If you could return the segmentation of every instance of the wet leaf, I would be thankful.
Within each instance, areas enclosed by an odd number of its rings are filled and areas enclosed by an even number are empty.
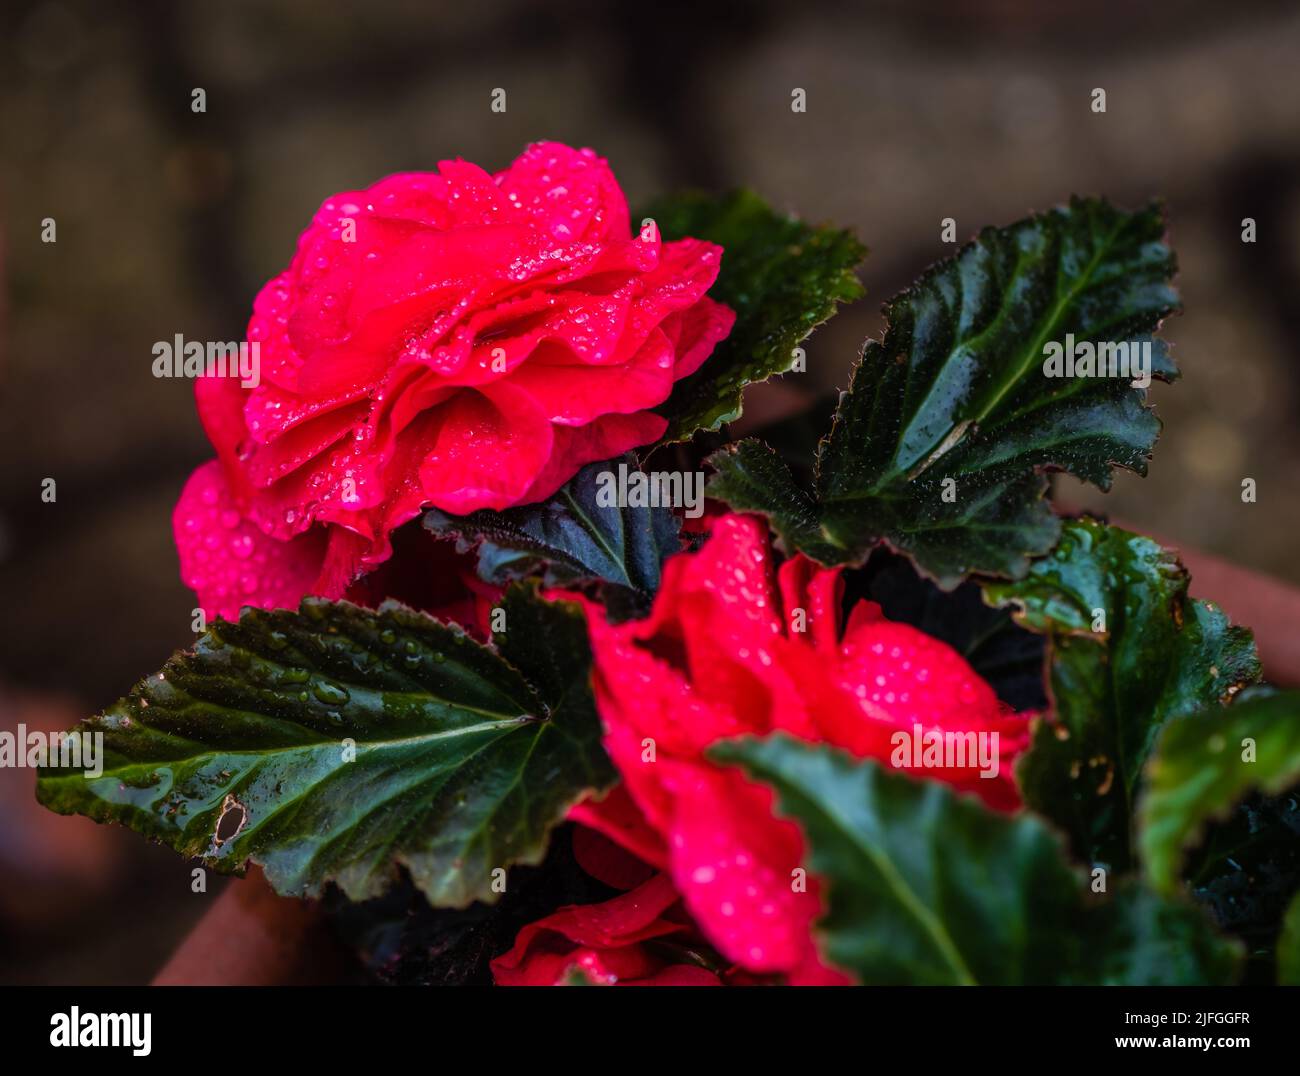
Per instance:
[[[1147,788],[1139,813],[1139,841],[1144,870],[1152,885],[1164,893],[1179,890],[1184,853],[1202,834],[1207,821],[1224,818],[1254,791],[1275,795],[1300,784],[1300,692],[1258,692],[1245,697],[1225,709],[1217,704],[1167,723],[1147,767]]]
[[[261,864],[270,883],[282,894],[318,895],[326,882],[335,882],[353,900],[383,893],[401,863],[432,904],[451,908],[497,899],[496,870],[543,859],[550,832],[574,801],[613,782],[588,684],[589,657],[581,614],[570,605],[545,603],[531,590],[516,584],[504,599],[508,632],[489,648],[450,626],[401,606],[386,605],[376,612],[341,602],[306,599],[298,612],[245,610],[238,623],[216,621],[191,651],[181,652],[114,706],[77,728],[104,736],[105,764],[102,776],[88,779],[79,771],[43,769],[37,797],[52,810],[118,822],[222,871],[238,870],[249,860]]]
[[[1217,983],[1231,980],[1237,967],[1237,946],[1214,935],[1202,913],[1192,905],[1166,901],[1130,885],[1110,894],[1093,894],[1087,878],[1067,865],[1060,838],[1032,814],[1005,815],[988,809],[972,796],[959,796],[942,783],[889,772],[878,764],[780,734],[764,740],[745,739],[726,742],[711,752],[718,761],[740,763],[752,777],[775,788],[778,813],[798,822],[807,841],[809,870],[827,883],[828,911],[816,926],[824,957],[865,984],[1129,984]]]
[[[1087,518],[1065,522],[1061,541],[1052,555],[1036,561],[1023,581],[985,584],[985,596],[992,604],[1012,606],[1021,625],[1047,635],[1052,718],[1037,725],[1031,747],[1016,768],[1025,802],[1064,828],[1079,858],[1117,870],[1127,870],[1134,862],[1134,818],[1142,772],[1162,727],[1172,718],[1220,704],[1260,675],[1252,633],[1231,623],[1217,606],[1188,597],[1189,576],[1174,554],[1152,540]]]
[[[634,455],[586,465],[572,480],[544,502],[498,511],[483,510],[460,518],[435,509],[424,513],[424,527],[439,537],[456,538],[458,551],[477,550],[479,576],[497,585],[540,571],[548,587],[597,582],[621,594],[605,595],[623,606],[646,608],[658,589],[663,560],[679,550],[679,520],[670,506],[620,506],[603,493],[623,466],[630,475],[638,470]]]
[[[988,228],[953,257],[940,262],[885,307],[888,323],[883,341],[868,341],[819,451],[813,488],[801,487],[784,463],[759,443],[748,439],[714,454],[710,493],[738,510],[766,513],[786,550],[799,549],[825,564],[858,563],[880,542],[909,555],[925,573],[948,589],[972,572],[1019,578],[1032,558],[1052,549],[1061,527],[1044,499],[1048,470],[1063,470],[1106,489],[1117,465],[1143,474],[1161,424],[1146,404],[1146,389],[1131,387],[1129,376],[1045,376],[1045,347],[1074,340],[1076,348],[1149,347],[1152,377],[1170,381],[1177,374],[1163,343],[1150,336],[1180,302],[1170,283],[1175,258],[1163,241],[1164,217],[1158,205],[1127,213],[1099,200],[1075,198],[1066,206],[1003,228]]]
[[[720,275],[708,295],[732,308],[737,316],[732,331],[697,372],[676,385],[668,401],[659,410],[670,422],[664,441],[684,440],[698,430],[713,430],[739,417],[744,386],[789,371],[795,363],[794,347],[834,313],[840,303],[859,298],[863,293],[854,271],[867,252],[850,232],[827,226],[812,226],[774,211],[756,194],[744,190],[721,196],[690,192],[661,200],[645,210],[667,241],[689,236],[717,243],[724,248]]]

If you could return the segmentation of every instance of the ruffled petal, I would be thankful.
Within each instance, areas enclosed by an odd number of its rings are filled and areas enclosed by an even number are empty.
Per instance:
[[[667,426],[667,420],[649,411],[629,415],[607,414],[581,427],[552,426],[553,444],[551,455],[517,503],[526,504],[544,500],[554,493],[587,464],[613,458],[633,449],[652,442],[662,435]]]
[[[419,467],[420,482],[428,503],[454,514],[467,514],[480,508],[502,509],[517,503],[551,456],[554,440],[550,421],[529,396],[506,383],[487,386],[480,392],[465,390],[438,409],[441,422],[434,445]]]
[[[285,543],[268,537],[241,515],[228,489],[218,460],[201,465],[188,480],[172,516],[183,581],[195,591],[206,616],[236,619],[242,606],[265,608],[297,608],[302,597],[313,592],[326,556],[326,534],[317,529]]]
[[[799,963],[810,943],[810,928],[821,907],[815,892],[797,892],[795,871],[800,868],[802,841],[797,825],[774,817],[770,790],[748,781],[736,770],[727,771],[704,764],[668,764],[663,779],[671,781],[675,792],[672,820],[668,834],[672,876],[691,914],[706,935],[726,957],[754,971],[779,971]]]
[[[667,876],[660,874],[629,892],[601,904],[569,906],[521,929],[512,950],[491,962],[494,979],[498,985],[551,985],[561,981],[567,972],[576,967],[598,982],[608,984],[646,980],[666,969],[663,961],[641,947],[640,942],[689,932],[689,925],[664,917],[680,899]]]
[[[609,238],[626,239],[630,231],[626,199],[607,161],[589,149],[576,149],[557,142],[532,143],[507,169],[497,175],[496,181],[508,201],[529,216],[534,225],[559,240],[583,239],[597,241]]]
[[[704,297],[682,312],[669,314],[659,326],[671,342],[675,353],[674,378],[681,379],[695,373],[709,357],[718,343],[729,335],[737,316],[731,308]]]
[[[585,872],[610,887],[625,891],[633,889],[647,881],[656,873],[655,867],[627,851],[622,846],[596,830],[584,825],[574,826],[572,846],[575,860]]]
[[[552,348],[536,355],[512,375],[510,383],[529,394],[552,422],[567,426],[584,426],[609,413],[625,414],[643,411],[662,403],[670,393],[674,378],[674,351],[666,335],[656,329],[636,354],[620,365],[592,365],[569,361],[569,355]]]
[[[883,758],[893,756],[894,732],[903,731],[912,739],[912,759],[923,744],[916,734],[959,734],[963,740],[964,766],[907,765],[900,768],[977,793],[991,805],[1011,810],[1020,805],[1010,762],[1028,743],[1028,716],[1012,714],[990,687],[955,649],[911,626],[883,619],[877,607],[862,603],[841,646],[840,679],[859,705],[857,718],[847,718],[843,710],[826,712],[826,738],[861,756]],[[988,769],[981,765],[980,753],[988,749]]]
[[[573,806],[568,813],[568,818],[598,833],[633,856],[659,869],[667,868],[668,853],[658,830],[650,825],[639,807],[629,794],[625,785],[619,783],[602,798],[589,798]]]

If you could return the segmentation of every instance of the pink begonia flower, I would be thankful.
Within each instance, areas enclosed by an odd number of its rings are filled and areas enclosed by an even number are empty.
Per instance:
[[[195,385],[200,417],[218,455],[187,483],[173,518],[183,577],[209,614],[236,615],[240,606],[291,607],[306,593],[338,598],[361,575],[390,557],[392,532],[431,505],[456,515],[544,500],[584,465],[651,442],[663,433],[667,421],[650,410],[667,400],[675,381],[695,372],[733,325],[733,312],[704,296],[718,274],[722,249],[694,238],[664,243],[653,226],[632,233],[626,201],[605,159],[556,143],[537,143],[495,176],[464,160],[442,162],[437,172],[396,174],[364,190],[327,198],[301,238],[293,261],[257,295],[247,340],[260,348],[259,384],[247,388],[238,377],[203,377]]]
[[[570,815],[668,872],[703,933],[726,958],[755,973],[782,973],[793,983],[842,983],[844,976],[821,963],[811,929],[823,909],[818,879],[807,873],[805,889],[796,883],[805,862],[803,834],[794,822],[775,815],[773,793],[735,767],[716,765],[704,753],[720,739],[780,731],[891,764],[894,732],[902,731],[998,733],[997,775],[983,778],[977,764],[959,769],[914,769],[915,775],[947,782],[1004,811],[1020,805],[1011,763],[1028,744],[1028,715],[1013,714],[955,650],[909,625],[886,620],[875,602],[859,602],[841,627],[841,572],[821,568],[800,554],[775,568],[766,527],[752,516],[728,515],[714,521],[711,536],[698,553],[670,558],[649,617],[611,625],[597,604],[584,600],[594,658],[594,685],[608,751],[622,774],[624,784],[604,799],[581,803]]]

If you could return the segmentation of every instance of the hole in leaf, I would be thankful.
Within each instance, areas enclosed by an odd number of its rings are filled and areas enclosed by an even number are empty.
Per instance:
[[[214,845],[219,846],[226,843],[236,837],[243,827],[247,819],[247,812],[241,803],[231,794],[227,794],[223,801],[220,815],[217,821],[214,836]]]

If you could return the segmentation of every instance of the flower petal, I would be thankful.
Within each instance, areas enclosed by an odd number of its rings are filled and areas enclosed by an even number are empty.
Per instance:
[[[503,509],[517,503],[551,456],[554,440],[550,422],[530,396],[505,382],[484,387],[481,391],[464,390],[439,408],[441,423],[434,446],[419,467],[420,483],[428,502],[453,514],[465,514],[481,508]]]
[[[245,604],[262,608],[297,608],[301,597],[312,592],[325,559],[326,536],[323,531],[315,530],[285,543],[267,536],[241,515],[227,488],[220,463],[214,460],[199,467],[188,480],[172,516],[183,581],[195,591],[206,616],[236,619]]]

